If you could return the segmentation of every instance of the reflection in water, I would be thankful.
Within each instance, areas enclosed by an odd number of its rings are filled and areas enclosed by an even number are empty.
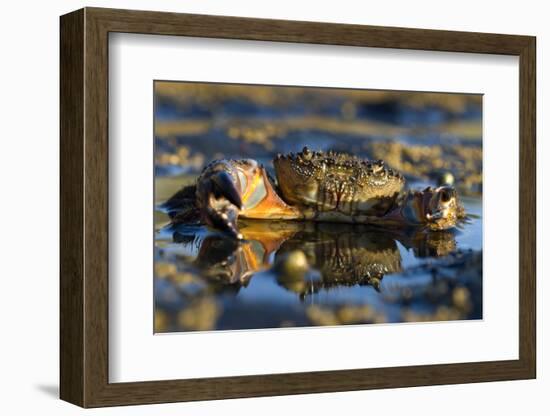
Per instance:
[[[394,234],[346,224],[326,224],[283,222],[279,223],[255,221],[244,225],[242,230],[246,240],[241,243],[220,233],[211,234],[199,239],[197,257],[193,263],[207,279],[229,285],[246,286],[254,273],[269,268],[274,262],[275,270],[281,274],[281,267],[276,266],[285,264],[289,268],[293,267],[292,262],[301,261],[287,255],[295,251],[303,252],[308,265],[320,273],[320,279],[311,283],[302,295],[309,291],[317,291],[322,288],[371,284],[378,289],[380,281],[386,274],[401,272],[401,256],[397,245],[397,241],[408,249],[412,249],[417,257],[437,257],[447,255],[455,249],[456,243],[452,232],[405,234]],[[185,230],[184,226],[176,230],[173,235],[174,241],[186,244],[198,243],[195,239],[196,235]],[[283,274],[277,281],[283,286],[290,281],[294,281],[291,271]],[[294,286],[288,290],[296,291]]]
[[[361,233],[357,227],[347,226],[339,227],[335,224],[321,224],[321,226],[303,230],[297,233],[283,244],[276,256],[284,256],[288,251],[300,250],[304,252],[309,264],[320,272],[320,279],[313,282],[298,293],[303,296],[309,293],[314,293],[322,289],[328,289],[341,286],[371,285],[378,290],[381,280],[385,274],[394,273],[401,271],[401,257],[395,240],[384,233],[365,230]]]
[[[245,240],[240,242],[202,227],[180,226],[166,230],[173,240],[158,251],[158,265],[171,264],[175,268],[164,272],[157,270],[157,331],[254,328],[280,326],[326,325],[365,322],[391,322],[473,318],[481,316],[481,299],[472,299],[470,287],[472,283],[480,287],[481,256],[472,259],[472,253],[457,252],[455,237],[451,231],[423,234],[392,233],[351,225],[296,222],[273,222],[249,221],[240,224]],[[470,274],[465,263],[469,261],[477,269]],[[264,299],[263,292],[270,292],[269,299]],[[272,285],[280,288],[278,293]]]

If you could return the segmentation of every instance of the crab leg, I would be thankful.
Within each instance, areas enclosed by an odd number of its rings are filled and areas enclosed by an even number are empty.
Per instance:
[[[249,187],[245,196],[243,209],[239,215],[244,218],[255,219],[284,220],[303,219],[303,214],[297,208],[290,206],[283,201],[276,192],[263,167],[261,167],[253,178],[253,185]]]

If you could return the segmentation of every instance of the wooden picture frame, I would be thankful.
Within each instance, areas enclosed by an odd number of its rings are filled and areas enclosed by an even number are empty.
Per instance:
[[[381,27],[138,11],[86,8],[62,16],[60,21],[61,37],[61,164],[60,373],[60,395],[63,400],[85,407],[92,407],[326,392],[536,378],[536,292],[535,288],[536,242],[535,37],[523,36]],[[298,373],[123,383],[109,383],[108,372],[108,67],[108,36],[110,32],[339,45],[509,55],[519,56],[520,76],[520,178],[519,359],[515,360]]]

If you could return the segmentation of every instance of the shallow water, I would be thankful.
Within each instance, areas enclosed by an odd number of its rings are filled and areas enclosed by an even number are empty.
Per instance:
[[[467,212],[475,215],[463,229],[455,232],[440,232],[424,234],[394,233],[360,226],[290,222],[241,221],[240,226],[246,242],[238,243],[224,235],[201,226],[166,226],[168,219],[162,212],[156,212],[155,276],[156,332],[163,332],[218,329],[222,330],[300,326],[481,318],[481,199],[468,197],[464,201]],[[164,194],[176,192],[179,180],[158,178],[158,202],[165,200]],[[307,272],[292,270],[295,252],[304,253],[308,264]]]

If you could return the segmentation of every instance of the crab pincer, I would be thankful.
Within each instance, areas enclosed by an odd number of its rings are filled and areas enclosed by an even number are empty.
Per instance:
[[[231,164],[224,160],[220,160],[213,162],[206,167],[201,175],[200,179],[197,183],[196,197],[198,206],[202,220],[211,227],[227,232],[238,240],[243,238],[237,227],[237,220],[239,213],[243,206],[241,188],[238,177]]]

